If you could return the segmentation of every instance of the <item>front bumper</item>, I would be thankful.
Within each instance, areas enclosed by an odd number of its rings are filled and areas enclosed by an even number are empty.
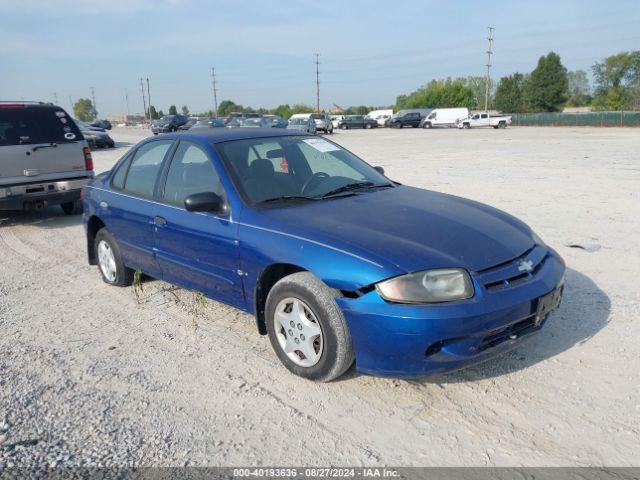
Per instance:
[[[92,179],[88,177],[67,180],[46,182],[0,187],[0,210],[24,210],[38,208],[49,205],[54,205],[79,200],[81,195],[81,189]]]
[[[534,278],[527,282],[498,292],[488,292],[476,284],[476,294],[472,299],[446,304],[422,305],[408,305],[392,304],[383,300],[375,290],[355,299],[341,297],[337,300],[348,322],[356,356],[356,369],[363,373],[383,376],[410,377],[449,372],[484,361],[514,348],[540,330],[547,318],[536,319],[539,299],[562,286],[566,265],[555,251],[549,250],[549,258]]]
[[[153,126],[151,129],[152,133],[155,134],[164,133],[168,133],[172,132],[172,128],[169,126]]]

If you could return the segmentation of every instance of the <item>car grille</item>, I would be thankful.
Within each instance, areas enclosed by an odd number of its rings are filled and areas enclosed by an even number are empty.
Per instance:
[[[535,314],[508,326],[491,332],[485,337],[483,339],[478,347],[478,351],[482,351],[496,346],[505,341],[515,339],[532,332],[541,327],[541,324],[536,325],[535,320],[536,315]]]
[[[476,277],[480,283],[484,286],[487,291],[492,292],[510,288],[530,280],[536,276],[544,265],[549,255],[548,248],[539,245],[535,245],[517,258],[502,263],[476,272]]]

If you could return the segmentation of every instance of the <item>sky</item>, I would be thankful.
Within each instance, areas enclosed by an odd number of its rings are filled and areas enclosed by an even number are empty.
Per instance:
[[[494,80],[517,71],[525,73],[534,69],[539,57],[555,50],[569,70],[590,70],[591,65],[611,54],[640,48],[640,1],[636,0],[437,1],[425,0],[368,1],[352,0],[59,0],[0,0],[0,100],[30,100],[55,101],[66,109],[78,98],[90,98],[93,87],[99,116],[143,112],[140,78],[149,78],[152,105],[167,112],[170,105],[187,105],[192,113],[213,108],[211,68],[215,66],[219,101],[226,99],[251,107],[274,107],[282,103],[316,105],[316,53],[320,53],[320,107],[360,105],[391,105],[399,94],[410,92],[432,79],[485,74],[488,26],[495,26],[491,75]]]

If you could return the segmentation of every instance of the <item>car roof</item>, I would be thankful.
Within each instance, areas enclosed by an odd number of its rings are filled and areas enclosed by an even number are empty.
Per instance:
[[[309,135],[302,133],[294,133],[290,130],[267,128],[254,128],[250,129],[238,128],[226,129],[206,129],[194,131],[189,130],[178,133],[162,134],[161,136],[165,138],[190,138],[213,143],[220,143],[228,141],[258,138],[279,137],[294,136],[292,135],[300,136]]]

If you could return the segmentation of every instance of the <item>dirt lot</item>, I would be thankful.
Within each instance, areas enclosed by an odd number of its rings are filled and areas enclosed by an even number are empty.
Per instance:
[[[256,334],[252,317],[212,301],[202,308],[194,295],[154,280],[144,283],[142,292],[105,286],[96,268],[87,266],[81,217],[65,217],[55,209],[0,217],[0,467],[25,464],[182,465],[528,465],[634,465],[640,461],[640,291],[638,287],[640,231],[640,131],[636,129],[514,128],[505,130],[391,130],[338,132],[332,138],[375,165],[383,165],[391,178],[407,184],[470,197],[508,211],[527,222],[566,259],[569,269],[564,303],[536,338],[509,354],[485,364],[444,377],[405,381],[360,376],[352,372],[338,382],[316,385],[290,375],[278,362],[266,338]],[[109,168],[144,132],[115,130],[118,149],[94,152],[98,172]],[[597,244],[602,248],[591,252],[565,246],[572,243]]]

